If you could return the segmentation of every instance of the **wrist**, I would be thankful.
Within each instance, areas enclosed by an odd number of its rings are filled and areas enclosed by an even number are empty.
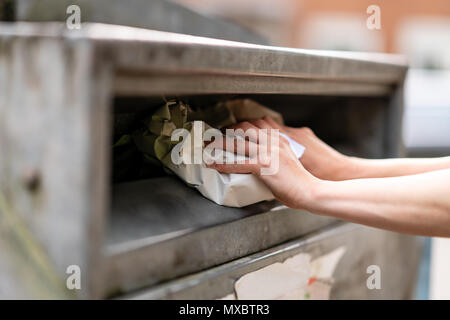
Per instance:
[[[342,155],[342,159],[340,159],[339,164],[336,170],[336,174],[334,175],[335,179],[329,179],[332,180],[338,181],[354,179],[361,177],[361,173],[363,170],[363,165],[360,158]]]
[[[363,177],[365,176],[365,172],[366,170],[364,164],[364,159],[363,159],[356,157],[350,157],[348,156],[345,163],[346,167],[345,172],[345,176],[342,180],[358,179]]]
[[[355,167],[360,165],[357,162],[357,158],[355,158],[340,154],[334,156],[334,157],[330,159],[330,165],[327,167],[325,172],[320,176],[318,176],[324,180],[333,181],[347,180],[350,179],[355,175]]]
[[[326,180],[316,179],[311,185],[310,193],[309,191],[308,195],[308,199],[305,203],[304,209],[312,213],[322,215],[326,214],[327,210],[324,209],[329,205],[329,203],[333,198],[335,194],[337,184],[340,182],[336,181],[330,181]]]
[[[321,199],[324,187],[328,181],[320,179],[310,174],[307,175],[303,181],[298,180],[299,185],[296,189],[301,191],[297,193],[299,195],[295,204],[295,208],[309,211],[313,211],[317,206],[318,201]]]

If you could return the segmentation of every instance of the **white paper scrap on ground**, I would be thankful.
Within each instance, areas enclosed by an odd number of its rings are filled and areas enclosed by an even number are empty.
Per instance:
[[[250,300],[273,299],[301,299],[305,294],[309,276],[309,256],[306,254],[299,254],[306,257],[292,258],[294,261],[273,264],[245,275],[238,280],[235,285],[236,296],[240,300],[246,299]]]

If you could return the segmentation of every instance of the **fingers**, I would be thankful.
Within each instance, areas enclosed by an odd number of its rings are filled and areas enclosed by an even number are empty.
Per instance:
[[[297,128],[293,128],[286,126],[284,126],[280,125],[271,118],[269,117],[265,117],[264,119],[267,123],[275,128],[279,129],[280,131],[281,132],[289,136],[294,135],[296,130],[300,130]],[[307,127],[306,129],[308,129]]]
[[[250,121],[250,123],[256,126],[261,129],[267,129],[267,133],[269,137],[270,136],[275,133],[282,133],[286,135],[287,135],[286,131],[285,131],[271,118],[267,116],[263,119],[259,119]],[[280,141],[285,142],[283,143],[288,143],[288,141],[286,137],[281,135],[279,137]],[[278,132],[274,131],[278,129]]]
[[[287,133],[285,129],[287,128],[282,126],[281,126],[270,117],[268,116],[265,117],[261,119],[258,119],[250,121],[250,123],[261,129],[270,129],[268,130],[278,129],[280,132]]]
[[[247,161],[244,163],[237,163],[227,164],[229,163],[221,164],[215,163],[207,165],[207,167],[211,168],[223,173],[239,173],[243,174],[248,173],[255,173],[258,167],[258,164],[254,163],[249,162],[251,161]]]
[[[247,138],[251,141],[256,142],[259,144],[263,143],[268,140],[268,137],[276,133],[278,133],[279,127],[272,127],[269,123],[262,119],[256,119],[258,120],[245,121],[228,127],[227,130],[234,130],[226,134],[233,135],[238,135]]]
[[[248,140],[255,143],[255,142],[259,145],[265,145],[270,149],[271,144],[281,141],[283,144],[288,142],[286,138],[279,135],[280,131],[280,127],[274,120],[269,117],[263,119],[259,119],[248,121],[241,122],[228,127],[226,131],[229,137],[238,136],[243,137],[244,139],[248,138]],[[233,149],[227,148],[226,149],[225,145],[219,146],[225,150],[230,151],[232,150],[236,152],[240,144],[239,145],[239,140],[233,143],[229,143],[228,146],[234,146]],[[246,155],[248,155],[248,149],[252,150],[247,143],[245,147]],[[231,132],[227,130],[233,130]],[[273,138],[277,138],[274,141]],[[250,147],[252,146],[250,143]],[[285,132],[282,133],[286,134]]]
[[[248,157],[253,157],[257,154],[258,150],[258,144],[251,141],[246,140],[241,137],[225,136],[221,137],[223,138],[216,139],[212,142],[207,145],[207,149],[220,149],[229,152],[247,156]]]
[[[257,119],[255,120],[251,120],[250,123],[257,127],[261,129],[266,129],[270,130],[272,129],[276,129],[278,128],[274,127],[266,121],[263,119]]]
[[[225,132],[228,135],[234,136],[235,135],[241,136],[253,142],[258,142],[258,132],[259,128],[247,121],[244,121],[228,127],[227,128]]]
[[[313,132],[310,128],[306,127],[297,128],[293,128],[285,126],[281,126],[270,117],[266,116],[265,118],[259,119],[254,120],[246,121],[230,126],[229,128],[234,129],[242,129],[246,131],[250,129],[251,137],[253,139],[257,137],[254,134],[254,130],[261,129],[267,129],[267,134],[271,134],[273,129],[277,129],[281,132],[287,134],[290,132],[296,132],[301,134],[305,136],[315,136]]]
[[[273,120],[271,117],[267,116],[263,118],[263,122],[264,121],[273,128],[279,129],[280,131],[283,130],[283,127]]]
[[[261,129],[267,129],[267,135],[271,135],[275,133],[281,133],[280,132],[287,135],[287,131],[286,131],[278,124],[271,118],[267,115],[266,117],[262,119],[258,119],[250,121],[250,123],[257,127]],[[286,138],[281,136],[282,141],[283,140],[287,139]]]
[[[269,135],[273,135],[271,134],[282,132],[282,130],[280,126],[274,121],[269,117],[265,117],[264,119],[258,119],[250,121],[251,124],[260,129],[265,129],[266,134]]]

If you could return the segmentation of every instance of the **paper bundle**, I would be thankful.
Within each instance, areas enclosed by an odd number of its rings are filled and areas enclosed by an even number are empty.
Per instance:
[[[202,195],[218,204],[233,207],[241,207],[266,200],[270,200],[274,198],[271,192],[261,181],[251,174],[231,174],[221,173],[214,169],[208,168],[203,161],[207,155],[203,151],[205,147],[204,143],[195,143],[195,138],[198,134],[203,135],[210,127],[219,129],[241,121],[256,119],[269,115],[281,125],[283,121],[281,115],[249,99],[231,101],[218,104],[212,108],[193,110],[187,105],[181,102],[169,102],[155,112],[146,122],[147,128],[135,133],[133,138],[138,148],[149,157],[158,160],[167,168],[187,183],[197,189]],[[305,148],[283,134],[288,140],[293,151],[300,158]],[[182,141],[173,138],[173,134],[179,132]],[[194,161],[197,155],[201,156],[201,161]],[[224,152],[225,157],[237,156]],[[178,161],[173,161],[174,154],[178,157]],[[186,139],[186,134],[194,138]],[[176,152],[172,152],[176,146]]]

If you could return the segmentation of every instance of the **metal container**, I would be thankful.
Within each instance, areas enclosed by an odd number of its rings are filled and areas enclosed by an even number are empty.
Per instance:
[[[154,298],[221,298],[232,291],[234,281],[244,274],[301,252],[317,256],[344,244],[348,250],[336,272],[332,298],[411,298],[413,280],[418,263],[419,244],[414,237],[359,226],[285,207],[274,201],[238,209],[218,206],[170,176],[117,184],[111,182],[111,137],[115,129],[112,120],[119,115],[153,108],[170,96],[206,104],[236,97],[249,97],[282,113],[288,125],[309,125],[323,139],[342,151],[365,157],[395,157],[402,154],[401,131],[403,81],[408,67],[402,57],[390,55],[318,51],[272,47],[122,26],[93,23],[83,24],[81,30],[68,30],[60,23],[0,23],[0,206],[1,218],[0,282],[3,286],[0,295],[5,297]],[[366,267],[373,263],[385,269],[382,290],[367,290],[366,285]],[[67,290],[65,285],[70,265],[80,266],[82,283],[80,290]]]

